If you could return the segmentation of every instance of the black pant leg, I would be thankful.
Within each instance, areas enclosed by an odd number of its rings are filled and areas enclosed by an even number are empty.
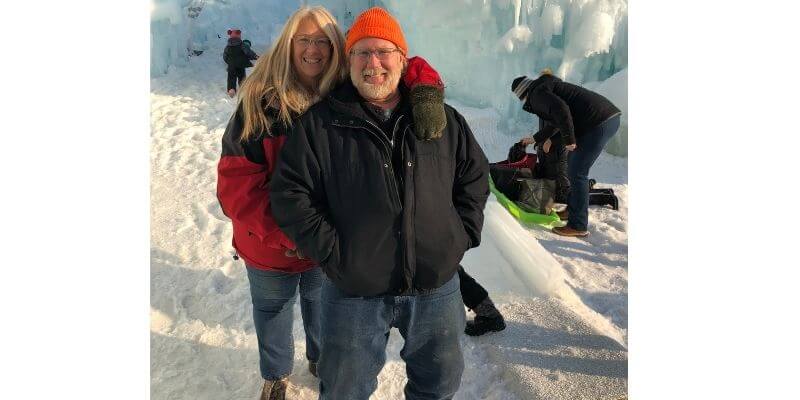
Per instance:
[[[236,87],[236,82],[237,76],[235,70],[236,69],[230,68],[227,71],[227,90],[234,89],[235,91]]]
[[[459,265],[458,272],[460,283],[460,290],[464,304],[470,309],[474,309],[484,300],[488,297],[488,293],[476,280],[466,273],[463,267]]]
[[[245,72],[245,68],[238,69],[237,76],[239,86],[240,88],[246,76]]]

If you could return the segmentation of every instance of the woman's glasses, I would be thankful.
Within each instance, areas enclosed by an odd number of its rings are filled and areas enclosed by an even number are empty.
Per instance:
[[[314,38],[303,36],[297,36],[293,38],[294,42],[302,48],[307,48],[313,44],[316,48],[329,48],[331,45],[331,41],[327,38]]]

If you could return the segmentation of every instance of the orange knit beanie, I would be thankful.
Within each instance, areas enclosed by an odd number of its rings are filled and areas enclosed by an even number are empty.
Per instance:
[[[393,42],[396,46],[402,50],[404,55],[408,55],[408,47],[400,26],[396,19],[385,10],[379,7],[373,7],[361,13],[356,19],[347,33],[345,48],[345,52],[349,54],[352,47],[355,43],[361,39],[371,37],[379,38]]]

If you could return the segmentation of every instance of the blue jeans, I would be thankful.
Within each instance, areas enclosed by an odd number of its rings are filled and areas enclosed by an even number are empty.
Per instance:
[[[323,273],[319,267],[300,273],[288,273],[252,268],[248,266],[247,270],[253,307],[253,316],[259,350],[261,376],[267,380],[275,380],[289,375],[293,369],[294,344],[292,332],[293,324],[293,308],[299,284],[301,300],[301,311],[306,339],[306,358],[312,362],[317,362],[320,354],[319,334],[320,330],[320,291]]]
[[[452,279],[439,288],[412,296],[389,296],[355,297],[347,295],[336,287],[329,279],[325,278],[322,285],[322,313],[321,324],[322,352],[319,365],[320,383],[320,400],[367,400],[377,387],[377,376],[384,365],[386,357],[386,346],[391,327],[397,327],[405,342],[399,356],[405,361],[408,380],[405,390],[405,399],[451,399],[459,389],[464,363],[459,340],[465,326],[465,312],[460,293],[458,276],[454,275]]]
[[[589,183],[588,178],[590,169],[608,142],[616,133],[620,125],[620,114],[609,119],[576,139],[577,148],[568,155],[568,176],[570,183],[570,190],[567,200],[567,208],[569,215],[567,226],[577,230],[584,231],[588,230]]]

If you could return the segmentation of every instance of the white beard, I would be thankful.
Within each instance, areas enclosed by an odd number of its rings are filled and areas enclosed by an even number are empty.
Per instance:
[[[358,91],[366,100],[379,100],[386,99],[391,93],[395,91],[398,87],[402,72],[401,70],[392,71],[380,69],[366,69],[356,72],[351,69],[350,74],[351,80]],[[364,72],[381,73],[387,71],[387,79],[381,84],[371,84],[365,81],[364,80]]]

